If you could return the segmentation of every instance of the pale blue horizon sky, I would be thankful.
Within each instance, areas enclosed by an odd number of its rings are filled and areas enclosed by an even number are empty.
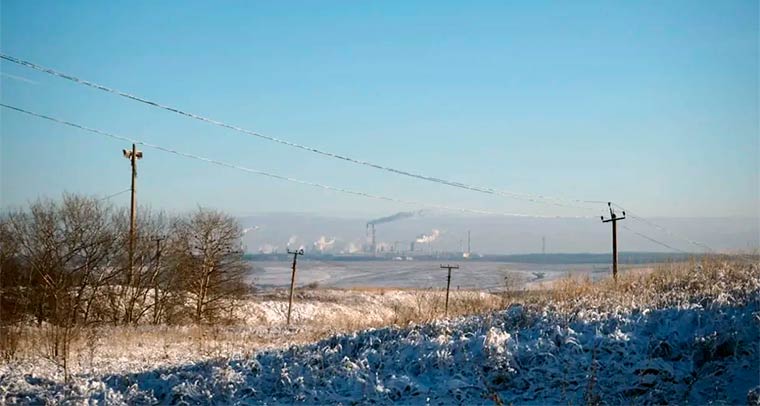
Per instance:
[[[587,2],[339,2],[301,3],[277,2],[131,2],[128,7],[114,2],[2,1],[1,52],[264,134],[399,168],[509,191],[618,202],[646,216],[712,217],[758,215],[758,5],[757,1]],[[483,195],[401,177],[330,159],[208,125],[3,62],[1,98],[6,103],[122,135],[287,176],[411,200],[494,211],[566,215],[589,213]],[[130,186],[128,164],[119,151],[128,145],[0,109],[1,206],[18,206],[39,196],[57,197],[65,191],[107,196]],[[145,159],[139,162],[138,197],[141,203],[170,210],[187,210],[199,205],[215,207],[237,215],[288,211],[377,216],[414,207],[359,198],[277,181],[145,149]],[[116,204],[126,204],[127,194],[115,198]]]

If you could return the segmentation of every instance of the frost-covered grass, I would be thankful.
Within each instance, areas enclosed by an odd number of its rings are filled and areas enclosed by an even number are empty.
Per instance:
[[[162,326],[144,325],[133,327],[105,325],[83,328],[76,332],[68,365],[69,372],[76,376],[149,370],[161,366],[170,366],[222,357],[244,357],[261,350],[312,342],[329,336],[368,328],[430,321],[443,316],[445,292],[429,290],[369,290],[303,289],[298,292],[294,300],[291,326],[286,325],[288,301],[286,290],[271,291],[239,301],[234,314],[230,315],[233,323],[210,325],[196,325]],[[39,327],[29,325],[23,329],[14,361],[0,367],[0,373],[10,368],[34,375],[63,379],[63,370],[47,356],[50,332],[47,325]],[[478,313],[503,307],[503,298],[492,294],[468,291],[456,291],[451,293],[449,314],[457,315]]]
[[[396,326],[335,335],[313,344],[264,349],[267,345],[239,352],[215,348],[203,357],[191,347],[171,362],[140,365],[129,364],[135,350],[121,346],[120,356],[110,368],[93,369],[75,375],[69,384],[44,364],[15,363],[0,367],[0,398],[9,403],[17,402],[98,400],[119,403],[285,403],[302,402],[308,404],[380,402],[492,404],[497,403],[569,404],[588,403],[638,404],[643,403],[746,403],[749,390],[758,386],[760,301],[760,272],[757,264],[708,260],[698,263],[668,265],[648,274],[624,275],[616,285],[611,281],[562,280],[550,292],[533,292],[502,311],[406,326],[407,319]],[[269,325],[241,327],[240,342],[245,345],[245,330],[266,340],[268,334],[310,335],[306,329],[287,330],[273,318]],[[360,318],[373,319],[367,300],[356,297]],[[320,323],[318,313],[304,312],[299,320],[303,326]],[[163,334],[180,341],[175,330],[150,330],[159,346]],[[392,300],[377,298],[398,292],[365,292],[393,309]],[[407,304],[416,302],[415,292],[408,292]],[[334,300],[323,303],[341,303],[341,293],[335,293]],[[212,335],[197,343],[215,341]],[[378,315],[377,321],[387,321],[384,315]],[[420,311],[423,322],[429,316]]]

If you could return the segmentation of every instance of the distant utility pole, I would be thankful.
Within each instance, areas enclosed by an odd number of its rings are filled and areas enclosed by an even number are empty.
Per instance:
[[[616,283],[617,282],[618,266],[617,236],[616,229],[616,222],[625,219],[625,211],[622,211],[622,217],[617,217],[616,213],[613,210],[609,201],[608,205],[610,212],[610,218],[605,220],[604,216],[600,216],[603,223],[612,222],[612,238],[613,260],[613,277]]]
[[[127,277],[127,287],[131,287],[133,278],[134,256],[135,235],[136,223],[136,192],[135,188],[137,173],[137,160],[143,157],[142,151],[137,150],[135,145],[133,142],[131,150],[123,149],[122,151],[124,157],[130,160],[131,166],[131,194],[130,217],[129,242],[129,265]],[[127,314],[127,322],[131,322],[131,314]]]
[[[287,317],[287,325],[290,325],[291,313],[292,304],[294,288],[295,279],[297,262],[297,257],[300,255],[304,255],[304,250],[300,249],[295,251],[288,250],[287,251],[288,254],[293,254],[292,273],[290,289],[289,300],[288,312]]]
[[[459,269],[459,268],[458,264],[454,266],[446,264],[448,265],[441,265],[440,268],[443,269],[448,269],[447,286],[445,304],[445,317],[447,317],[448,313],[449,293],[450,289],[451,275],[451,270],[454,269]]]

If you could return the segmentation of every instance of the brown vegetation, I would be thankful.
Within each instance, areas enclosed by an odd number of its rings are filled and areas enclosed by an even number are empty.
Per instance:
[[[216,321],[224,309],[218,303],[240,294],[246,265],[242,258],[242,252],[232,249],[239,240],[242,232],[233,218],[217,212],[201,209],[190,215],[168,220],[164,214],[139,210],[133,265],[128,260],[128,216],[124,210],[118,210],[96,199],[65,194],[61,202],[40,200],[30,205],[29,209],[12,211],[0,217],[0,354],[7,359],[13,357],[25,329],[33,324],[44,339],[39,343],[46,356],[60,365],[68,376],[71,345],[82,337],[89,337],[93,330],[104,325],[136,325],[147,321],[170,324],[191,320],[198,322]],[[154,237],[166,234],[164,255],[154,247]]]

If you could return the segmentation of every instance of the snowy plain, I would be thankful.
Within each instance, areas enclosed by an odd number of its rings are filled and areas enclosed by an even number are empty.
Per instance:
[[[192,335],[192,327],[154,332],[155,343],[141,343],[142,348],[119,346],[96,364],[73,374],[68,384],[52,364],[31,360],[0,365],[0,399],[7,404],[314,404],[664,404],[756,404],[760,399],[760,265],[715,263],[676,265],[651,274],[623,275],[619,283],[560,280],[552,292],[538,292],[538,301],[501,307],[499,311],[447,319],[436,318],[426,323],[396,323],[386,328],[352,329],[309,343],[295,339],[312,328],[354,318],[387,321],[401,304],[412,305],[421,297],[418,290],[304,290],[299,297],[298,325],[290,329],[281,324],[285,302],[273,294],[241,308],[254,326],[241,327],[232,339],[242,342],[244,351],[230,351],[237,346],[209,348],[201,357],[188,341],[185,348],[164,349],[167,360],[156,360],[155,354],[185,331]],[[286,337],[276,345],[245,348],[251,335],[267,340],[278,334]],[[216,337],[203,335],[196,340],[201,346],[216,341]],[[136,363],[142,351],[152,355]]]
[[[445,288],[446,282],[446,271],[439,266],[448,262],[424,260],[404,261],[338,261],[300,260],[297,267],[297,286],[317,284],[321,287],[338,288],[414,288],[418,289]],[[570,274],[576,276],[589,275],[593,280],[610,274],[609,266],[586,264],[572,264],[562,265],[467,261],[449,262],[453,265],[461,266],[452,273],[452,288],[473,289],[495,291],[504,289],[504,277],[508,275],[516,276],[521,283],[527,283],[531,286],[564,277]],[[249,276],[249,281],[262,289],[281,288],[289,286],[291,274],[291,263],[287,261],[260,261],[252,264],[253,268]],[[626,269],[648,267],[645,265],[626,265],[621,267]]]
[[[18,376],[12,371],[3,371],[2,386],[8,404],[70,401],[116,404],[293,404],[386,404],[397,402],[404,404],[572,404],[604,402],[614,404],[746,404],[749,391],[758,385],[758,301],[739,307],[716,303],[675,308],[617,313],[582,312],[569,319],[541,309],[530,309],[518,306],[487,316],[476,316],[399,328],[373,329],[347,335],[340,335],[308,345],[261,352],[249,357],[212,360],[134,373],[77,377],[72,385],[30,375]]]

